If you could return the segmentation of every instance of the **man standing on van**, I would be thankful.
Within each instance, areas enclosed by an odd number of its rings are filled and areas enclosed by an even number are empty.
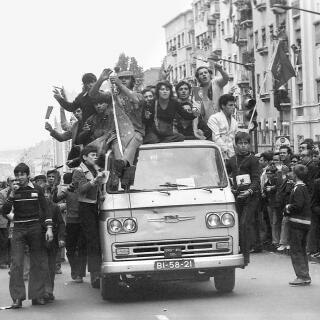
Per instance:
[[[244,263],[246,266],[249,262],[249,255],[251,243],[254,233],[252,229],[255,214],[257,210],[259,202],[260,182],[260,177],[259,160],[250,151],[250,135],[245,132],[238,132],[235,137],[236,149],[236,154],[227,161],[227,172],[232,175],[233,181],[233,191],[236,201],[236,206],[239,217],[240,247],[242,253],[244,257]]]
[[[235,108],[235,99],[233,95],[227,94],[223,94],[219,99],[219,106],[221,111],[211,115],[208,121],[208,126],[212,132],[212,139],[220,148],[222,152],[224,159],[228,159],[235,154],[234,145],[234,141],[235,135],[238,129],[238,125],[237,122],[233,116]]]

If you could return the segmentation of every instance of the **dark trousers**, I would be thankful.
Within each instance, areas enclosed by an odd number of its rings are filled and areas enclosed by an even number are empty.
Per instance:
[[[47,244],[47,250],[46,248],[47,254],[47,271],[45,285],[45,292],[48,293],[53,294],[55,277],[56,265],[56,258],[58,250],[58,242],[57,244],[55,239],[53,243]]]
[[[241,199],[237,200],[236,203],[237,210],[239,217],[239,222],[240,244],[240,248],[242,253],[244,257],[244,262],[246,266],[249,262],[249,256],[251,245],[253,242],[255,232],[253,229],[254,221],[256,212],[258,209],[259,201],[259,197],[254,195],[255,196],[251,196],[245,200]]]
[[[45,290],[45,281],[47,270],[47,256],[44,244],[43,234],[41,224],[38,222],[33,222],[31,223],[18,223],[14,226],[11,247],[11,264],[9,288],[12,299],[26,299],[26,291],[23,276],[24,257],[25,251],[25,245],[29,245],[30,257],[30,270],[28,290],[28,299],[35,299],[43,297]]]
[[[311,219],[311,225],[308,237],[307,244],[307,251],[311,253],[315,253],[320,251],[320,215],[316,212],[312,212]]]
[[[164,142],[162,143],[169,142],[177,142],[184,141],[184,137],[182,134],[178,133],[173,133],[169,135],[163,136],[158,134],[158,133],[151,129],[147,130],[147,131],[143,141],[144,144],[150,144]]]
[[[0,228],[0,264],[3,264],[8,265],[9,263],[9,243],[8,232],[8,228]]]
[[[87,251],[86,248],[86,239],[80,223],[66,223],[66,253],[71,269],[71,275],[73,279],[78,276],[85,277],[86,275]]]
[[[79,215],[82,229],[84,233],[86,240],[87,253],[88,261],[88,272],[100,272],[101,264],[102,259],[101,258],[100,239],[99,234],[99,228],[98,209],[97,204],[83,203],[85,202],[79,202]]]
[[[297,277],[304,280],[310,280],[309,270],[308,263],[308,259],[306,251],[307,238],[308,234],[308,229],[301,229],[294,227],[290,222],[290,227],[289,231],[290,237],[289,244],[290,242],[290,252],[292,264]]]

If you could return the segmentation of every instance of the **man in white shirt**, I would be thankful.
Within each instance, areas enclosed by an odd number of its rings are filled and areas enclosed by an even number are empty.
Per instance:
[[[238,126],[237,122],[233,116],[235,108],[235,96],[228,94],[223,94],[219,99],[219,106],[221,111],[211,115],[208,121],[208,125],[212,132],[212,139],[221,149],[224,159],[228,159],[235,154],[234,145],[234,141],[235,135],[238,130]]]

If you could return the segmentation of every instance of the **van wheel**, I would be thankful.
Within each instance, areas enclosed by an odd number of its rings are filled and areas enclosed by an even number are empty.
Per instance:
[[[101,278],[100,283],[101,297],[102,295],[103,300],[113,300],[119,298],[120,294],[120,288],[119,283],[120,279],[119,276],[107,276]]]
[[[216,271],[214,274],[214,280],[215,286],[217,291],[224,293],[228,293],[233,291],[235,284],[235,270],[234,268],[232,269],[228,269]]]

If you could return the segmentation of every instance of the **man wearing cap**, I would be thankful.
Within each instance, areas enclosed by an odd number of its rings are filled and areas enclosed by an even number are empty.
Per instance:
[[[54,97],[59,103],[61,107],[70,112],[75,112],[78,108],[82,108],[82,118],[84,123],[89,116],[95,112],[93,104],[91,99],[88,93],[93,86],[97,80],[95,75],[91,73],[85,73],[82,78],[83,88],[81,93],[77,96],[73,102],[68,102],[65,97],[63,92],[61,92],[57,89],[53,89]]]
[[[145,128],[142,119],[142,111],[145,103],[142,95],[133,91],[135,83],[135,77],[131,71],[123,71],[118,74],[118,76],[110,76],[112,71],[109,69],[104,69],[97,81],[90,91],[90,96],[95,97],[102,95],[106,95],[110,96],[110,92],[101,92],[100,89],[102,83],[110,78],[111,84],[116,85],[119,92],[115,97],[117,100],[117,106],[120,107],[125,115],[130,120],[131,124],[127,123],[127,127],[132,125],[134,132],[130,132],[131,138],[125,147],[124,147],[122,159],[117,159],[117,170],[120,174],[125,167],[133,165],[136,153],[136,151],[143,141],[143,137],[145,133]]]

